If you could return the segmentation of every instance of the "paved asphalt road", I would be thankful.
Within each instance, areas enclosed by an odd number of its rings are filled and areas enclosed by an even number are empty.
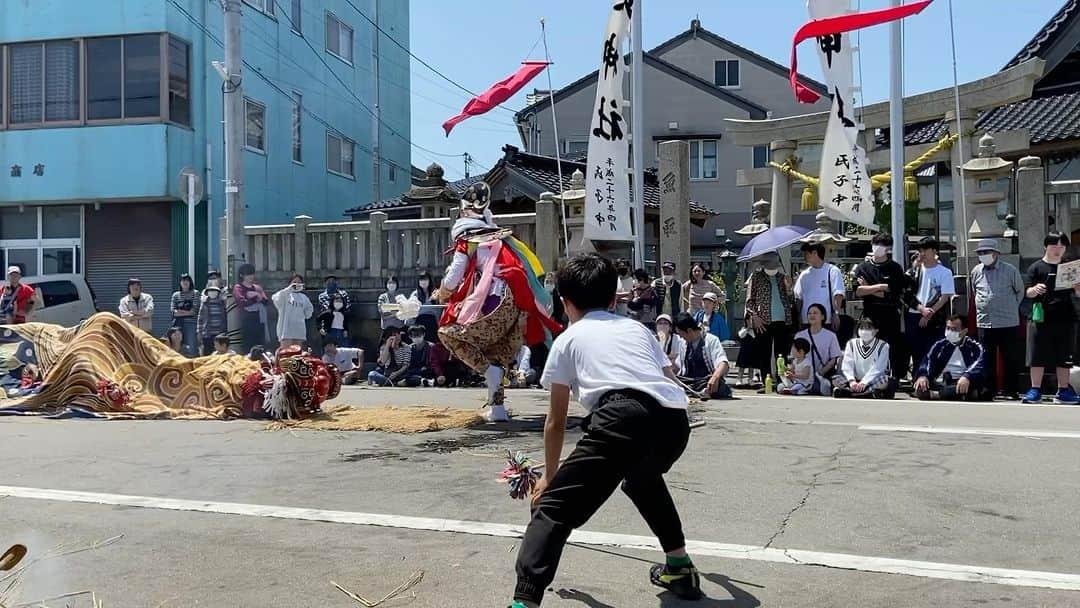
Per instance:
[[[107,607],[359,607],[330,581],[371,599],[378,599],[419,569],[426,575],[409,596],[382,605],[422,608],[506,607],[512,584],[517,531],[527,522],[527,506],[509,499],[495,479],[507,448],[541,456],[544,393],[526,390],[509,394],[518,421],[507,425],[416,435],[296,431],[268,432],[257,422],[109,422],[0,418],[0,544],[26,542],[33,558],[62,543],[68,550],[123,534],[108,546],[42,561],[27,570],[20,597],[22,601],[92,589]],[[568,608],[919,606],[1080,606],[1080,571],[1080,407],[890,403],[756,396],[698,406],[708,425],[694,430],[688,451],[668,477],[706,580],[707,601],[683,604],[647,583],[649,533],[625,497],[617,493],[568,550],[544,605]],[[349,388],[339,400],[355,406],[429,404],[476,408],[481,391]],[[44,605],[89,607],[83,598]]]

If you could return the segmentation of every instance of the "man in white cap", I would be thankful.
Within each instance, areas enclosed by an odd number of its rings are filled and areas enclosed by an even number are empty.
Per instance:
[[[970,292],[974,295],[976,310],[976,322],[979,340],[985,346],[989,378],[997,378],[997,390],[1012,400],[1019,397],[1019,376],[1022,370],[1022,357],[1024,350],[1019,345],[1019,306],[1025,296],[1025,285],[1022,275],[1016,267],[1000,259],[1001,253],[995,239],[982,239],[977,243],[976,252],[980,263],[970,271]],[[996,374],[998,352],[1001,352],[1004,375]]]
[[[27,322],[27,317],[33,309],[35,290],[31,286],[21,283],[22,273],[18,266],[13,265],[7,268],[7,283],[3,288],[0,298],[0,315],[3,319],[3,324],[21,324]]]

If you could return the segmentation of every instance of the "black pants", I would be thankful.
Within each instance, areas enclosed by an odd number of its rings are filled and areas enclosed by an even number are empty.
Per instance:
[[[890,364],[893,378],[900,380],[906,377],[910,368],[909,364],[910,358],[907,342],[902,334],[901,325],[901,314],[899,310],[893,307],[883,306],[866,306],[865,315],[873,321],[878,331],[877,337],[888,344],[890,348]]]
[[[757,336],[754,348],[758,363],[756,367],[760,370],[763,380],[770,372],[777,356],[782,356],[786,359],[789,355],[793,338],[791,328],[784,321],[774,321],[765,326],[765,330]]]
[[[921,400],[935,400],[932,392],[938,392],[937,399],[947,401],[963,401],[974,402],[991,400],[993,396],[991,390],[978,379],[970,381],[970,385],[967,393],[963,395],[959,394],[956,389],[957,379],[952,378],[949,374],[944,374],[943,383],[931,382],[930,391],[922,392],[916,392],[916,397]]]
[[[988,386],[988,388],[1009,395],[1015,395],[1019,393],[1019,377],[1023,367],[1024,346],[1020,342],[1018,327],[1006,328],[979,328],[979,340],[985,347],[988,375],[997,379],[996,386]],[[1002,377],[997,375],[997,354],[1001,353],[1004,373]]]
[[[514,599],[540,603],[547,588],[554,579],[564,546],[572,530],[582,526],[603,504],[620,484],[659,541],[665,551],[680,550],[685,544],[681,521],[663,477],[684,451],[690,434],[686,410],[663,408],[651,397],[635,391],[622,391],[605,395],[600,404],[582,423],[586,433],[558,470],[550,485],[541,496],[525,533],[516,564],[517,582]]]
[[[905,317],[905,331],[913,363],[911,369],[918,369],[933,344],[944,336],[944,327],[940,322],[938,317],[933,317],[927,327],[920,327],[919,323],[922,316],[918,313],[908,311]],[[894,377],[900,378],[894,371]]]

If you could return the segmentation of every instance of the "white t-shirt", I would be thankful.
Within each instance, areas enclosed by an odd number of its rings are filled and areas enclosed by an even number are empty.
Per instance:
[[[955,282],[953,274],[950,269],[940,263],[931,268],[924,268],[920,270],[920,282],[917,297],[920,304],[925,305],[936,295],[950,296],[955,294]]]
[[[590,411],[596,408],[605,393],[622,389],[635,390],[651,395],[664,407],[675,409],[688,409],[688,400],[684,391],[664,375],[663,368],[672,366],[654,335],[642,323],[604,311],[592,311],[580,320],[570,325],[554,342],[547,360],[541,382],[546,387],[557,384],[571,387],[577,400]]]
[[[829,263],[825,263],[821,268],[807,267],[798,277],[794,286],[794,297],[802,302],[800,322],[807,323],[807,312],[812,304],[821,304],[825,309],[826,323],[830,322],[832,318],[830,313],[835,310],[831,302],[833,296],[846,294],[842,270]]]
[[[332,361],[327,355],[322,356],[324,363],[333,364],[342,372],[346,372],[350,371],[356,367],[354,360],[362,357],[363,353],[362,349],[338,347],[335,356]]]
[[[795,334],[795,339],[802,338],[811,343],[811,351],[810,356],[814,357],[814,368],[817,373],[821,373],[821,369],[825,363],[835,358],[841,357],[843,353],[840,348],[836,334],[826,328],[824,328],[817,333],[813,335],[813,341],[811,341],[810,330],[806,329]],[[794,356],[794,350],[792,350],[792,356]]]
[[[950,374],[954,379],[958,379],[967,371],[968,367],[964,360],[961,350],[959,347],[955,348],[941,376],[937,379],[940,383],[946,373]]]
[[[617,291],[619,293],[632,293],[635,285],[635,280],[632,275],[628,275],[625,277],[619,277]],[[624,302],[616,304],[616,313],[622,316],[628,316],[629,312],[628,303]]]

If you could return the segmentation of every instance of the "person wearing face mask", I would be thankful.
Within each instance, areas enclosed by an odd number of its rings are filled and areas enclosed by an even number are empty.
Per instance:
[[[945,329],[945,337],[934,344],[918,367],[915,385],[916,396],[921,400],[946,400],[977,401],[988,400],[993,396],[988,386],[985,350],[981,344],[968,336],[967,318],[959,315],[954,315],[948,319]]]
[[[675,279],[676,265],[673,261],[665,261],[662,266],[662,273],[660,277],[653,281],[652,285],[659,305],[658,312],[667,315],[672,318],[677,317],[682,310],[681,301],[682,285]]]
[[[348,332],[346,328],[346,313],[345,302],[340,293],[334,295],[331,300],[330,309],[321,313],[317,319],[320,334],[323,338],[323,344],[334,343],[341,346],[348,346]]]
[[[1024,280],[1018,269],[1000,258],[1001,254],[995,239],[982,239],[977,243],[976,252],[980,263],[971,270],[969,278],[970,291],[974,296],[979,339],[986,349],[988,365],[992,371],[997,369],[998,354],[1001,353],[1003,374],[990,373],[989,377],[997,379],[995,390],[1009,399],[1019,399],[1019,381],[1023,363],[1023,349],[1016,347],[1019,336],[1019,307],[1025,296]]]
[[[254,264],[246,263],[239,266],[238,273],[241,281],[233,287],[233,298],[241,312],[241,352],[248,353],[257,346],[264,346],[269,340],[267,325],[267,304],[269,300],[263,288],[256,280]]]
[[[396,385],[401,386],[416,387],[433,383],[434,377],[430,367],[431,343],[426,341],[426,329],[419,325],[410,326],[408,334],[410,343],[410,360],[403,378]]]
[[[664,353],[670,362],[674,372],[677,376],[681,374],[682,370],[683,362],[686,352],[686,341],[677,333],[673,332],[673,321],[672,317],[666,314],[661,314],[656,321],[656,335],[659,342]]]
[[[908,304],[909,308],[905,318],[905,330],[912,357],[912,365],[918,367],[926,356],[931,344],[941,336],[945,322],[946,310],[955,291],[955,281],[952,271],[939,262],[939,242],[932,237],[925,237],[917,244],[918,254],[918,262],[913,267],[917,288]]]
[[[1033,345],[1030,366],[1031,389],[1023,396],[1023,403],[1040,403],[1042,398],[1041,386],[1047,366],[1056,370],[1058,391],[1055,399],[1057,403],[1075,405],[1080,401],[1075,391],[1068,382],[1075,348],[1075,328],[1077,316],[1073,301],[1074,294],[1080,295],[1080,285],[1057,289],[1058,268],[1070,244],[1067,235],[1052,231],[1044,240],[1045,255],[1029,267],[1026,279],[1026,296],[1034,301],[1029,331]]]
[[[335,296],[340,296],[343,303],[343,312],[348,313],[351,305],[350,298],[346,290],[340,288],[338,278],[334,275],[328,275],[324,280],[325,290],[318,295],[319,312],[326,312],[332,310],[332,301]]]
[[[288,285],[273,295],[273,301],[278,311],[277,334],[281,347],[302,346],[307,339],[307,320],[311,318],[313,313],[313,308],[311,300],[304,292],[304,280],[301,275],[295,274]]]
[[[894,397],[897,388],[895,380],[890,376],[890,345],[878,337],[878,328],[871,318],[865,317],[858,323],[857,339],[850,340],[844,350],[841,366],[841,374],[833,380],[835,397],[875,398],[890,399]]]
[[[626,317],[629,316],[629,303],[633,297],[633,292],[635,285],[635,280],[630,271],[630,266],[627,260],[621,258],[616,260],[615,264],[618,275],[618,285],[616,295],[616,303],[615,314]]]
[[[856,268],[854,275],[857,284],[855,295],[863,301],[864,315],[872,320],[877,330],[877,338],[889,345],[891,371],[895,378],[905,378],[909,370],[907,347],[902,337],[901,322],[901,295],[910,288],[913,280],[891,256],[894,243],[892,236],[886,233],[878,233],[871,240],[871,256]]]
[[[382,305],[396,303],[396,298],[398,294],[398,288],[399,284],[396,276],[390,276],[386,283],[386,291],[378,296],[377,303],[379,307],[381,318],[381,327],[384,331],[388,329],[400,329],[405,327],[405,321],[398,319],[394,311],[382,311]]]
[[[557,286],[556,277],[556,273],[553,271],[544,275],[544,284],[546,292],[551,295],[551,306],[548,311],[553,319],[564,326],[568,324],[568,322],[565,311]]]
[[[218,283],[208,278],[208,283],[201,296],[197,320],[197,330],[201,346],[201,355],[207,356],[215,352],[215,337],[227,333],[227,321],[225,303],[225,298],[221,297],[221,289]]]
[[[648,272],[643,269],[638,269],[633,273],[634,283],[631,300],[628,304],[629,312],[628,317],[643,323],[648,327],[653,328],[657,314],[657,301],[656,294],[652,286],[652,282]]]
[[[431,275],[427,270],[420,273],[417,282],[417,286],[411,294],[411,297],[416,299],[422,304],[426,304],[430,301],[434,291],[432,287],[432,279]]]
[[[748,347],[744,356],[742,348],[739,353],[740,371],[744,364],[747,368],[760,370],[762,379],[770,373],[778,355],[788,355],[792,339],[793,285],[790,277],[782,272],[779,255],[770,253],[755,259],[755,268],[747,282],[744,327],[753,332],[753,336],[744,341]]]

